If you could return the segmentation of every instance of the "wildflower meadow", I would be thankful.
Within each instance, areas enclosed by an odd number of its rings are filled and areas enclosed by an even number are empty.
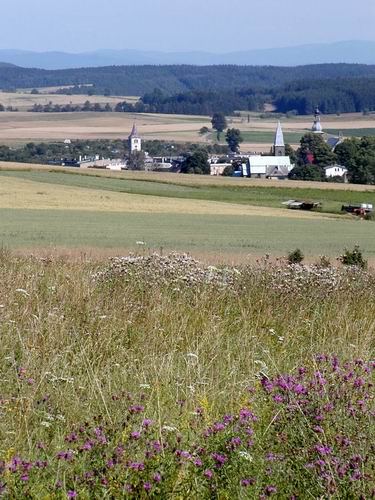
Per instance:
[[[375,498],[375,405],[374,401],[375,277],[372,272],[352,266],[333,267],[326,260],[313,265],[271,263],[266,259],[253,266],[215,267],[204,265],[186,255],[133,255],[104,262],[58,258],[20,257],[3,250],[0,254],[0,357],[0,499],[168,498],[185,499],[309,498],[364,499]]]

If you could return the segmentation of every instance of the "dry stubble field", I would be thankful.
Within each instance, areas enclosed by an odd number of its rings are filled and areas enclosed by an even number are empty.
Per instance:
[[[71,139],[114,139],[125,138],[130,131],[134,121],[137,121],[140,134],[146,139],[155,139],[180,142],[192,142],[207,143],[210,139],[199,135],[199,129],[204,126],[210,127],[210,117],[201,116],[149,114],[115,113],[33,113],[27,112],[11,113],[5,112],[0,114],[0,142],[9,145],[20,144],[30,141],[38,142]],[[276,124],[276,118],[260,119],[259,115],[252,113],[248,124],[247,117],[237,117],[229,119],[229,126],[238,127],[244,135],[245,141],[242,145],[242,150],[253,152],[268,151],[273,141],[273,134]],[[352,134],[357,130],[373,130],[375,126],[375,121],[372,117],[364,116],[360,114],[347,114],[349,115],[322,117],[323,123],[326,130],[340,130],[348,135]],[[296,146],[300,136],[311,128],[313,117],[295,117],[282,120],[286,136],[286,140]],[[44,101],[55,100],[44,95],[34,96],[28,95],[21,97],[15,95],[13,105],[17,105],[19,99],[32,100],[36,98]],[[88,96],[56,96],[63,103],[67,98],[75,102],[84,102]],[[89,99],[93,102],[107,102],[114,103],[125,98],[109,98],[99,96]],[[0,103],[2,95],[9,98],[9,94],[0,94]]]

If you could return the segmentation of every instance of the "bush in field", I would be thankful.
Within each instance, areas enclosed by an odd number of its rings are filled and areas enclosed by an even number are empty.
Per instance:
[[[351,250],[345,249],[344,253],[339,259],[342,263],[343,264],[349,266],[355,266],[359,267],[363,269],[366,269],[368,264],[366,260],[364,259],[363,254],[359,247],[360,246],[355,246],[353,250]]]
[[[322,255],[321,257],[320,255],[318,262],[317,261],[317,266],[324,268],[328,268],[331,267],[331,262],[328,256]]]
[[[304,259],[304,256],[302,252],[298,247],[297,249],[296,249],[288,254],[287,259],[289,264],[297,264],[301,263]]]

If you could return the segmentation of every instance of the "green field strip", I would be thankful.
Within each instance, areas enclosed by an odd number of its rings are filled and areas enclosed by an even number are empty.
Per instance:
[[[306,255],[321,255],[338,256],[344,248],[359,244],[368,256],[375,256],[375,233],[372,222],[338,220],[334,219],[320,220],[303,220],[279,217],[230,216],[169,214],[116,213],[56,210],[52,211],[40,210],[0,209],[0,246],[14,248],[48,247],[137,248],[136,241],[144,241],[147,249],[155,250],[202,251],[221,253],[246,253],[282,255],[299,246]]]

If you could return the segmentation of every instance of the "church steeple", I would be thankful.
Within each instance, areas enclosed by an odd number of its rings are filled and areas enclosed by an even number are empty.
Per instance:
[[[134,121],[133,127],[131,133],[128,138],[129,147],[130,153],[132,153],[136,151],[141,151],[142,147],[142,142],[141,138],[138,133],[137,127],[135,122]]]
[[[285,146],[283,133],[280,120],[278,123],[275,135],[273,150],[274,156],[285,156]]]
[[[320,119],[320,111],[318,107],[316,107],[314,114],[314,122],[312,128],[312,132],[318,134],[323,134],[323,130]]]

